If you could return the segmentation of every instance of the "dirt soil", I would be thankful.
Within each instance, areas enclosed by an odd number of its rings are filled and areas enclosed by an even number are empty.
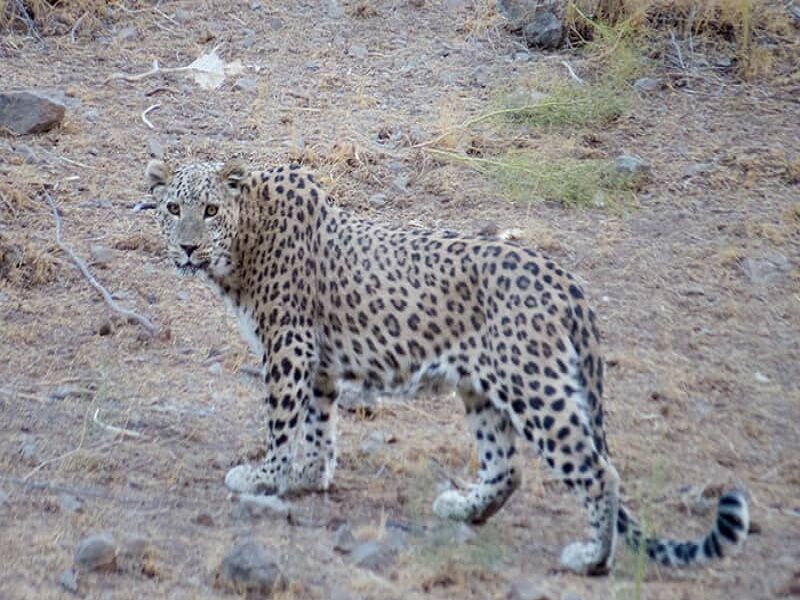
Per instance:
[[[533,54],[523,61],[517,40],[496,26],[481,27],[480,2],[345,2],[340,16],[304,0],[287,3],[218,1],[147,4],[104,21],[46,37],[46,49],[19,34],[0,39],[1,88],[56,88],[66,92],[67,118],[58,131],[22,138],[1,138],[0,271],[0,599],[66,597],[58,578],[71,566],[80,540],[107,531],[125,549],[132,539],[145,539],[144,556],[109,571],[79,573],[77,596],[89,598],[214,598],[227,593],[215,585],[218,566],[237,540],[252,536],[275,552],[291,584],[282,598],[502,598],[523,581],[542,587],[543,598],[759,599],[800,593],[800,212],[796,166],[800,156],[800,114],[796,89],[701,75],[638,99],[630,112],[609,127],[569,134],[603,158],[633,152],[652,165],[650,180],[630,210],[572,209],[550,202],[511,203],[480,172],[439,160],[415,144],[434,138],[444,126],[483,110],[498,91],[541,70],[566,79],[565,58],[579,75],[588,68],[578,53]],[[715,497],[724,486],[744,484],[752,499],[753,532],[741,554],[697,570],[639,569],[624,549],[610,578],[579,578],[558,568],[560,549],[583,533],[583,513],[573,498],[551,482],[530,451],[521,456],[526,481],[507,507],[482,528],[457,528],[439,523],[429,509],[448,472],[469,479],[474,453],[457,399],[447,396],[383,402],[373,414],[340,415],[340,460],[333,492],[291,499],[292,517],[246,518],[221,482],[227,469],[264,451],[264,391],[248,369],[257,365],[223,306],[199,281],[179,278],[167,260],[151,213],[131,209],[146,197],[143,167],[159,145],[174,162],[242,156],[253,165],[274,165],[300,157],[315,168],[342,205],[378,219],[475,231],[488,227],[513,228],[581,277],[601,319],[609,368],[606,399],[609,443],[628,498],[657,532],[686,538],[705,531]],[[184,65],[218,44],[226,61],[241,60],[247,71],[206,92],[184,75],[154,76],[136,82],[104,81],[110,74]],[[159,328],[155,338],[114,315],[54,242],[54,221],[41,191],[57,200],[66,240],[122,305],[146,315]],[[351,557],[334,550],[335,529],[346,520],[360,540],[402,536],[401,553],[375,571],[355,566]]]

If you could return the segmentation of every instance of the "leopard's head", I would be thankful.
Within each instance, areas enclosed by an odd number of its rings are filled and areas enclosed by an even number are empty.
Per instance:
[[[163,161],[153,160],[147,165],[146,174],[151,192],[157,201],[156,218],[168,243],[168,254],[182,274],[192,274],[201,272],[214,277],[223,277],[229,274],[233,267],[232,247],[238,232],[241,192],[241,185],[248,172],[245,166],[237,162],[221,163],[198,163],[186,165],[173,170]]]

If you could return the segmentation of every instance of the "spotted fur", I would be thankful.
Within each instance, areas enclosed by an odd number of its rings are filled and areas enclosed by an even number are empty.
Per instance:
[[[661,564],[684,565],[720,557],[742,544],[748,529],[748,506],[742,492],[728,492],[720,498],[716,521],[707,536],[689,543],[646,537],[619,498],[619,476],[610,461],[604,430],[602,398],[604,369],[595,316],[575,279],[549,258],[511,243],[441,231],[375,224],[335,207],[310,173],[294,165],[254,172],[235,164],[192,164],[173,171],[162,162],[152,161],[146,169],[170,256],[180,271],[200,274],[236,312],[245,336],[261,359],[266,387],[268,451],[262,464],[237,466],[226,475],[226,486],[237,492],[285,493],[327,489],[335,469],[335,400],[342,384],[368,392],[413,394],[426,384],[448,384],[462,397],[479,452],[478,481],[466,490],[449,490],[438,496],[432,510],[443,517],[479,523],[501,509],[521,481],[513,460],[519,438],[532,445],[556,476],[581,497],[589,516],[591,539],[566,546],[561,561],[576,573],[603,574],[611,568],[618,534]]]

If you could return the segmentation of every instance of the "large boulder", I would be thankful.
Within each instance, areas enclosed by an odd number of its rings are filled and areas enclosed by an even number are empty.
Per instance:
[[[58,125],[63,119],[65,112],[65,107],[63,103],[54,98],[52,94],[36,91],[8,91],[0,93],[0,130],[4,129],[15,135],[23,135],[46,132]]]

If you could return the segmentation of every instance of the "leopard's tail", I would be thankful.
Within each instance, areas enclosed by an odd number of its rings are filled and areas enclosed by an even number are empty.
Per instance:
[[[624,506],[620,505],[617,526],[618,532],[634,551],[643,551],[649,559],[666,566],[684,566],[704,563],[733,553],[742,545],[747,536],[749,527],[749,512],[747,499],[743,491],[735,490],[724,493],[719,499],[715,520],[711,530],[704,536],[693,541],[679,541],[661,538],[645,537],[640,526]]]

